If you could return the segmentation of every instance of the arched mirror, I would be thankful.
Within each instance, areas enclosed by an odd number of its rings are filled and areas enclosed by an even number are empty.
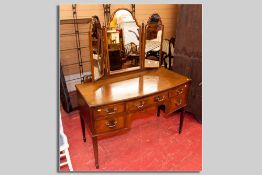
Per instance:
[[[135,19],[129,10],[121,9],[114,12],[110,19],[107,31],[108,56],[109,74],[113,74],[140,69],[140,31],[140,27],[137,23]]]
[[[93,54],[91,62],[92,66],[92,77],[94,81],[100,79],[104,74],[104,51],[103,53],[104,47],[103,48],[104,43],[103,30],[101,27],[101,25],[98,17],[97,16],[93,16],[92,19],[92,49]]]
[[[162,24],[162,22],[160,16],[156,13],[152,15],[151,16],[148,21],[146,26],[145,27],[145,42],[144,40],[145,46],[145,52],[144,67],[147,68],[152,68],[159,67],[160,65],[162,54],[162,49],[163,33],[164,27]]]

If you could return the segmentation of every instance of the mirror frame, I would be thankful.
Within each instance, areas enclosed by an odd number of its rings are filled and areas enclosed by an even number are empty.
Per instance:
[[[143,28],[138,23],[136,18],[130,10],[126,8],[118,8],[110,15],[110,19],[107,24],[105,30],[105,40],[106,58],[106,74],[109,75],[114,75],[124,73],[135,71],[142,70],[143,68],[143,63],[144,61],[142,53],[143,49],[143,31],[142,33]],[[139,29],[139,62],[140,64],[138,69],[130,70],[122,70],[124,71],[119,70],[119,72],[113,73],[110,70],[109,52],[108,48],[108,44],[107,31],[110,27],[110,24],[114,17],[117,11],[119,11],[120,10],[125,10],[129,12],[132,17],[135,21],[135,22]]]
[[[145,26],[144,35],[144,39],[143,43],[144,43],[143,49],[144,47],[143,51],[144,49],[143,58],[144,56],[143,62],[144,68],[149,69],[159,68],[161,67],[162,51],[163,40],[164,30],[164,26],[161,19],[160,15],[157,13],[153,13],[149,18],[146,25]],[[150,21],[153,15],[157,15],[159,16],[159,20],[160,24],[157,25],[162,27],[161,42],[160,44],[159,63],[158,67],[145,67],[145,63],[146,55],[145,57],[146,52],[145,50],[146,46],[147,30],[148,26],[149,28],[150,22]]]
[[[102,58],[101,62],[101,66],[102,72],[100,77],[96,79],[93,77],[95,77],[94,72],[94,66],[93,49],[93,45],[92,41],[93,42],[92,38],[93,33],[91,32],[93,32],[93,28],[91,28],[91,31],[89,35],[90,37],[89,43],[90,45],[89,50],[90,48],[90,60],[91,66],[92,80],[93,82],[98,80],[104,77],[105,75],[105,44],[103,43],[105,43],[104,39],[105,41],[104,33],[105,35],[104,30],[104,26],[102,27],[99,19],[98,16],[94,15],[96,16],[91,17],[93,18],[97,17],[100,25],[100,29],[98,28],[96,28],[96,33],[99,30],[101,30],[101,35],[99,39],[98,37],[98,42],[102,41],[101,42],[101,60]]]

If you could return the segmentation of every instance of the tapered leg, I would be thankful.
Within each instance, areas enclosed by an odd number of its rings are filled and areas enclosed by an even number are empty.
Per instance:
[[[180,121],[179,130],[179,134],[181,134],[183,125],[184,118],[185,108],[184,106],[182,109],[181,107],[180,117]]]
[[[85,123],[82,117],[81,112],[80,115],[81,127],[82,129],[83,141],[86,142],[85,129]]]
[[[98,157],[98,150],[97,137],[95,136],[93,137],[92,138],[93,144],[93,148],[95,160],[95,165],[97,170],[99,168]]]

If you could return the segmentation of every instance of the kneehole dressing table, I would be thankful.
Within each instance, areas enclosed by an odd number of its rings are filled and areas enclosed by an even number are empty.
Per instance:
[[[153,107],[156,108],[158,116],[159,116],[160,109],[164,109],[166,114],[179,110],[181,110],[180,118],[179,133],[181,133],[183,124],[184,114],[190,82],[188,78],[163,68],[138,73],[101,80],[96,82],[76,85],[77,91],[83,137],[84,141],[86,140],[85,135],[85,125],[91,130],[95,160],[95,164],[97,168],[99,168],[98,157],[98,151],[97,138],[98,136],[120,131],[126,129],[130,128],[132,113],[139,112]]]
[[[89,38],[90,48],[91,52],[90,56],[92,76],[92,82],[88,82],[76,85],[77,95],[84,143],[86,141],[85,132],[86,125],[91,132],[95,161],[95,166],[99,169],[97,137],[119,132],[131,128],[132,114],[150,109],[155,108],[158,116],[162,110],[167,115],[175,111],[180,110],[180,122],[178,130],[180,134],[182,130],[185,109],[191,80],[188,78],[179,74],[161,67],[162,51],[162,44],[164,28],[159,15],[155,13],[150,17],[146,25],[138,25],[133,12],[126,9],[118,9],[111,15],[107,13],[109,21],[105,21],[106,25],[101,27],[98,17],[94,15],[92,34]]]

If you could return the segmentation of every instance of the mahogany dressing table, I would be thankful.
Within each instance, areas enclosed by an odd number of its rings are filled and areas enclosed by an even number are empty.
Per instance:
[[[86,141],[85,134],[85,125],[87,125],[92,135],[93,146],[95,159],[96,168],[99,168],[97,138],[98,136],[120,131],[126,129],[130,128],[132,113],[138,112],[153,107],[155,107],[157,111],[159,106],[165,106],[165,113],[168,114],[177,110],[181,110],[180,118],[179,133],[181,133],[183,124],[184,114],[184,110],[187,103],[187,99],[190,82],[191,80],[186,77],[166,69],[161,68],[148,71],[145,71],[98,81],[93,83],[89,83],[76,85],[77,91],[83,137],[83,140]]]
[[[91,133],[95,160],[95,166],[99,169],[97,137],[119,132],[130,128],[132,120],[132,114],[150,109],[155,107],[158,117],[161,109],[167,115],[175,111],[180,110],[180,115],[179,134],[182,130],[185,108],[187,104],[187,98],[191,80],[188,78],[179,74],[161,67],[160,62],[161,62],[163,33],[164,28],[158,14],[154,14],[150,17],[146,26],[142,23],[142,27],[138,25],[134,15],[127,9],[121,9],[115,11],[111,16],[107,26],[96,28],[96,52],[90,55],[92,75],[92,82],[85,83],[76,85],[76,86],[83,138],[84,142],[86,141],[85,130],[86,125]],[[114,54],[110,53],[113,45],[118,54],[117,57],[121,63],[117,67],[113,61]],[[114,22],[122,16],[117,16],[118,14],[132,20],[119,23]],[[153,42],[158,44],[151,45],[146,45]],[[94,50],[90,44],[90,50]],[[94,58],[100,60],[95,62]],[[90,39],[89,43],[94,43]]]

